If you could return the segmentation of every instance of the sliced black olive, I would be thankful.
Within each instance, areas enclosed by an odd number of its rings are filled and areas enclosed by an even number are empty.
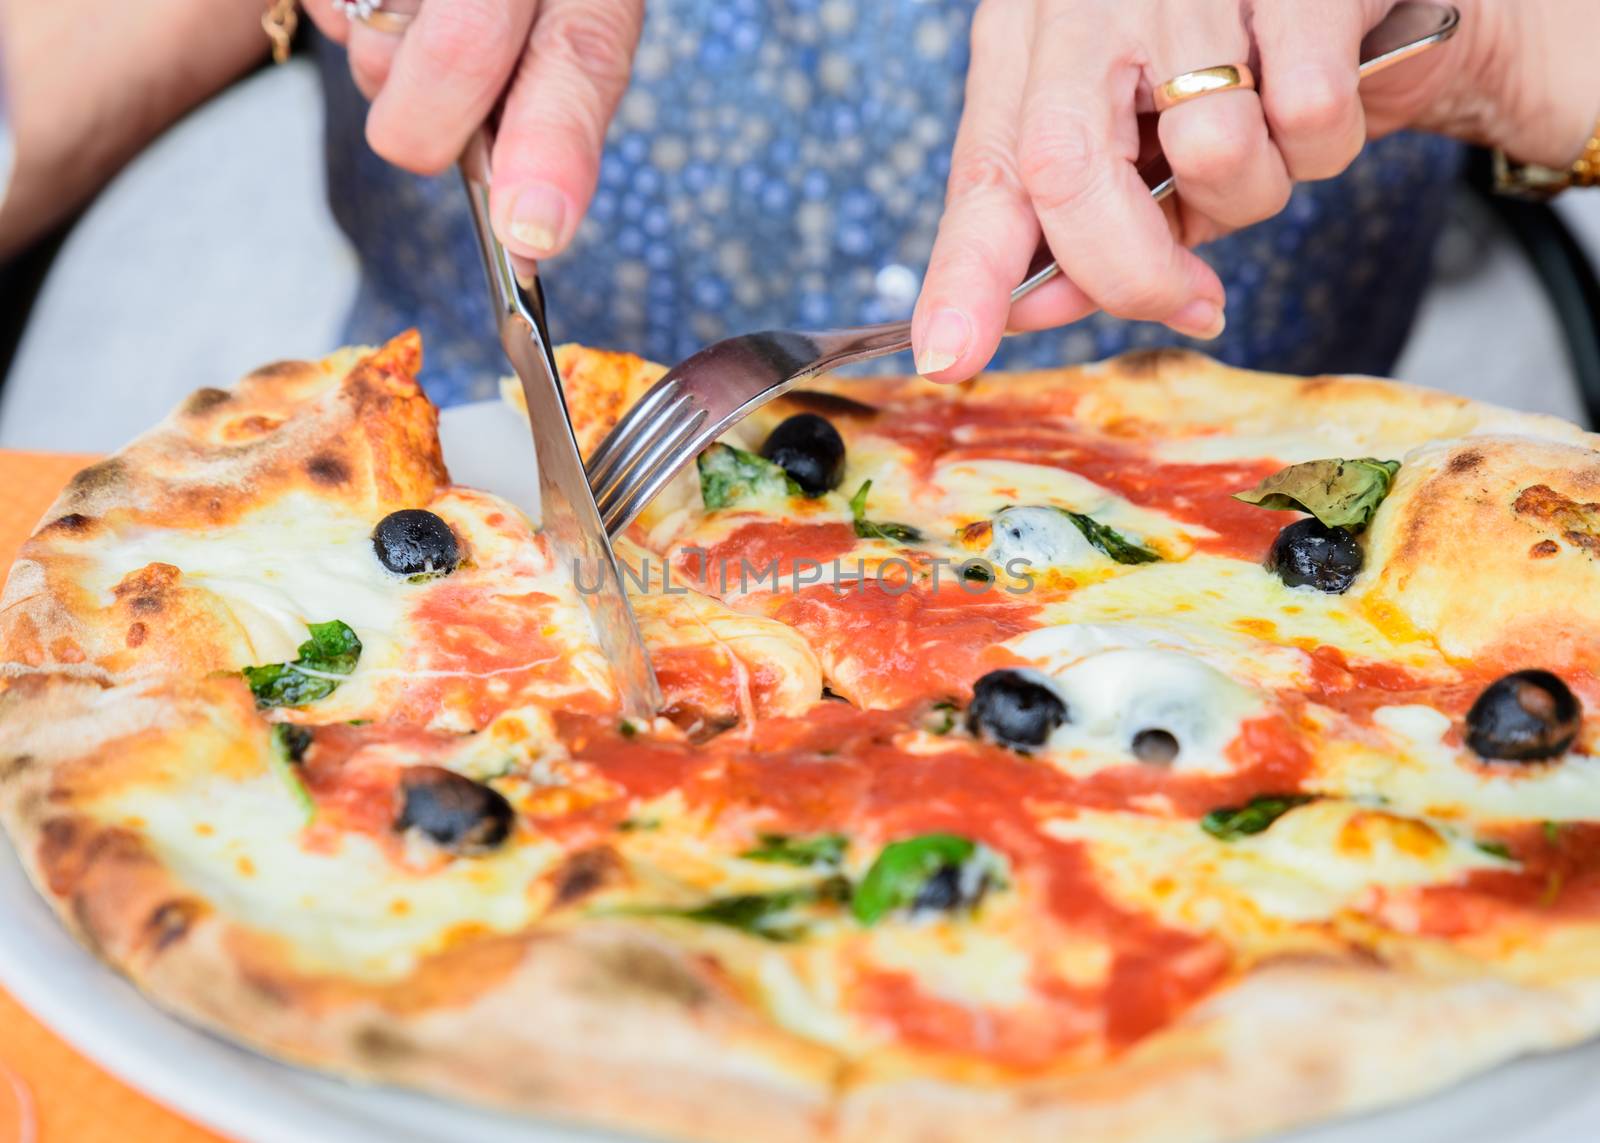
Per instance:
[[[417,830],[445,849],[457,854],[470,854],[487,852],[504,842],[510,833],[514,812],[508,801],[494,789],[448,769],[426,765],[406,768],[400,780],[402,807],[394,824],[398,831]]]
[[[1268,569],[1278,575],[1288,587],[1308,586],[1330,594],[1343,594],[1363,567],[1363,552],[1350,532],[1342,527],[1329,527],[1314,518],[1307,518],[1285,527],[1273,543],[1267,562]]]
[[[1577,737],[1583,713],[1578,699],[1561,679],[1545,670],[1522,670],[1499,679],[1482,692],[1466,715],[1467,745],[1483,758],[1519,761],[1544,760],[1562,755]]]
[[[911,904],[911,912],[948,912],[971,910],[976,908],[993,883],[988,871],[969,865],[944,864],[926,880]]]
[[[388,570],[406,576],[426,574],[443,575],[454,571],[459,561],[459,547],[450,526],[436,514],[422,509],[407,509],[392,513],[381,520],[374,531],[372,539],[377,557]]]
[[[1068,720],[1068,710],[1063,700],[1048,686],[1020,671],[1009,669],[1000,669],[987,673],[976,682],[967,720],[971,732],[1023,753],[1043,744],[1054,730]]]
[[[1168,765],[1176,759],[1180,750],[1180,745],[1176,737],[1166,730],[1152,728],[1139,731],[1133,738],[1131,746],[1135,758],[1144,763],[1155,765]]]
[[[786,419],[773,430],[762,447],[760,455],[784,469],[790,478],[809,496],[818,496],[838,487],[843,477],[845,445],[839,433],[827,419],[814,413],[800,413]]]

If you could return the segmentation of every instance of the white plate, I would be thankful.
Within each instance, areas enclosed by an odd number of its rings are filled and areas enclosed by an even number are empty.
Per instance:
[[[33,890],[9,845],[0,844],[0,982],[42,1021],[109,1072],[191,1118],[245,1143],[298,1143],[320,1139],[342,1143],[461,1143],[617,1143],[620,1137],[486,1112],[397,1090],[351,1085],[269,1060],[214,1038],[162,1013],[75,943]],[[1600,1137],[1600,1042],[1585,1047],[1512,1064],[1471,1079],[1442,1094],[1393,1110],[1293,1135],[1292,1143],[1559,1143]],[[536,496],[525,429],[500,407],[486,403],[446,412],[441,429],[453,477],[461,483],[490,488],[525,506]]]

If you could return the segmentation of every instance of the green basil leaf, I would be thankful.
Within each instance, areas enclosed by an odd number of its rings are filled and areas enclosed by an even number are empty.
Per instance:
[[[852,912],[859,922],[870,926],[889,914],[914,902],[930,878],[947,866],[960,866],[973,859],[978,852],[977,844],[967,838],[948,834],[927,834],[889,844],[880,853],[863,878],[852,899]]]
[[[955,702],[945,700],[934,703],[923,721],[923,728],[930,733],[941,736],[951,733],[955,728],[959,720],[960,708]]]
[[[1289,466],[1269,477],[1251,490],[1234,494],[1237,500],[1272,510],[1306,511],[1328,527],[1345,527],[1357,532],[1365,528],[1390,490],[1400,462],[1360,458],[1319,460]]]
[[[800,496],[802,491],[779,466],[758,455],[716,442],[702,452],[697,459],[703,504],[707,510],[723,509],[743,498]]]
[[[248,667],[241,673],[255,696],[258,708],[303,706],[331,694],[355,668],[362,650],[362,645],[352,629],[341,620],[307,625],[310,637],[299,646],[296,659],[291,662]]]
[[[741,858],[754,861],[808,867],[820,866],[837,868],[841,862],[848,844],[847,838],[841,834],[824,834],[806,838],[774,833],[762,833],[759,838],[761,844],[740,854]]]
[[[1503,842],[1492,840],[1480,840],[1474,842],[1474,847],[1484,853],[1502,860],[1512,860],[1512,855],[1508,846]]]
[[[867,497],[873,481],[869,480],[864,482],[850,500],[849,505],[852,513],[855,533],[861,539],[880,539],[899,544],[920,543],[924,537],[917,528],[902,523],[870,521],[865,516]]]
[[[1132,542],[1115,530],[1096,521],[1088,515],[1057,508],[1064,515],[1068,517],[1090,544],[1117,563],[1127,565],[1134,565],[1161,562],[1162,558],[1157,552]]]
[[[790,942],[803,938],[808,931],[803,919],[795,914],[798,910],[821,904],[840,904],[850,900],[850,884],[843,876],[834,876],[815,884],[765,893],[732,895],[713,899],[701,905],[684,908],[662,907],[623,908],[622,915],[667,917],[732,928],[751,936],[774,942]]]
[[[1289,795],[1256,797],[1245,806],[1218,809],[1207,813],[1200,821],[1201,828],[1219,840],[1232,841],[1244,836],[1258,834],[1269,828],[1277,819],[1290,810],[1314,800],[1312,795]]]
[[[268,756],[269,767],[288,789],[301,810],[305,821],[309,823],[315,815],[315,803],[305,786],[299,772],[299,766],[312,738],[311,731],[292,724],[278,723],[272,726],[272,746]]]

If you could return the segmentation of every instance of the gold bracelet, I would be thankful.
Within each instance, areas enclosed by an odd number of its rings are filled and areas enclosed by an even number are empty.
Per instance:
[[[1511,159],[1501,149],[1494,152],[1495,189],[1497,193],[1538,201],[1547,201],[1569,189],[1600,186],[1600,123],[1576,162],[1564,171],[1533,164],[1524,164]]]

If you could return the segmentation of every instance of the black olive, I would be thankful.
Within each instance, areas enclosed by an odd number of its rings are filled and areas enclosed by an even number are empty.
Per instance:
[[[973,873],[956,864],[945,864],[929,876],[913,900],[910,910],[913,914],[920,912],[949,912],[975,909],[991,886],[991,879],[987,872]]]
[[[1155,765],[1168,765],[1176,759],[1180,750],[1180,745],[1176,737],[1166,730],[1158,729],[1145,729],[1137,733],[1132,740],[1131,747],[1135,758],[1142,762]]]
[[[422,509],[407,509],[391,513],[379,522],[372,536],[374,548],[380,562],[390,571],[407,576],[423,574],[444,575],[454,571],[459,561],[459,547],[450,526],[436,514]]]
[[[1575,739],[1580,728],[1582,713],[1580,701],[1560,678],[1545,670],[1522,670],[1500,678],[1483,691],[1466,714],[1467,745],[1483,758],[1522,761],[1550,759],[1563,754]]]
[[[1068,710],[1063,700],[1049,687],[1020,671],[1000,668],[985,675],[975,683],[973,700],[968,710],[967,724],[971,732],[1023,753],[1043,744],[1054,730],[1068,720]]]
[[[839,486],[843,477],[845,445],[839,433],[827,419],[814,413],[801,413],[787,418],[774,429],[762,447],[761,455],[784,469],[790,478],[809,496],[818,496]]]
[[[407,768],[399,779],[403,804],[394,824],[398,831],[416,829],[452,853],[467,854],[487,852],[504,842],[510,833],[514,812],[508,801],[492,788],[453,771],[438,766],[420,765]]]
[[[1364,558],[1361,548],[1349,531],[1342,527],[1329,527],[1314,518],[1307,518],[1285,527],[1273,543],[1267,562],[1268,569],[1278,575],[1285,585],[1292,587],[1308,586],[1330,594],[1344,594],[1361,570]]]

